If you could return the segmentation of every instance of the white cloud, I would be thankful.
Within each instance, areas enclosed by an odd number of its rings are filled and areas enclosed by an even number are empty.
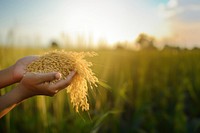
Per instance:
[[[187,47],[200,46],[199,33],[200,35],[200,0],[168,0],[170,1],[166,4],[159,5],[159,8],[160,14],[171,26],[171,43],[175,43],[181,45],[183,45]]]
[[[168,4],[167,2],[167,7],[170,8],[174,8],[178,6],[178,0],[169,0]]]
[[[189,19],[194,19],[194,21],[196,21],[198,20],[194,18],[199,18],[199,22],[200,20],[200,1],[198,0],[168,0],[170,1],[166,4],[163,4],[159,5],[159,11],[160,11],[162,16],[166,18],[173,19],[180,19],[182,21],[187,21]],[[192,16],[194,17],[191,17]]]

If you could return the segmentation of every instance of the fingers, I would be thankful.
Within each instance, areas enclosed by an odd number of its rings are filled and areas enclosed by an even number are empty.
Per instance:
[[[27,65],[33,61],[39,58],[39,56],[35,55],[30,55],[32,56],[27,56],[22,58],[17,61],[17,63],[20,63],[26,66]]]
[[[59,91],[67,87],[72,81],[74,76],[75,76],[76,72],[74,71],[72,71],[66,78],[65,80],[61,80],[56,83],[51,85],[50,88],[51,89],[55,92],[57,93]]]
[[[61,74],[57,72],[45,73],[26,73],[26,74],[21,82],[21,84],[25,84],[23,85],[27,87],[25,88],[29,88],[30,91],[36,95],[44,95],[53,96],[59,91],[62,89],[66,88],[71,82],[73,78],[76,73],[77,72],[72,71],[66,78],[65,80],[60,80],[57,82],[53,84],[49,83],[47,83],[56,79],[60,79],[61,78]]]
[[[56,72],[52,72],[50,73],[41,73],[43,74],[39,73],[38,76],[39,80],[40,78],[39,83],[41,83],[48,82],[56,79],[60,79],[61,78],[61,74]]]
[[[40,57],[36,55],[31,56],[27,57],[28,58],[30,59],[27,61],[28,64],[38,59]]]
[[[56,73],[55,76],[56,79],[60,79],[62,77],[60,73]]]

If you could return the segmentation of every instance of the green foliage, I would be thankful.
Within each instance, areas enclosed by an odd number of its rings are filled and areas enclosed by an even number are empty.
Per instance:
[[[100,55],[91,59],[88,59],[94,62],[94,71],[101,81],[98,88],[89,92],[89,100],[91,107],[89,112],[80,112],[80,114],[75,113],[71,107],[67,95],[64,90],[52,98],[39,96],[30,99],[24,102],[11,111],[11,112],[0,120],[0,132],[46,132],[50,133],[59,132],[86,133],[91,132],[95,133],[100,132],[117,132],[154,133],[169,133],[200,132],[200,96],[200,50],[195,50],[191,51],[187,50],[171,50],[157,51],[152,50],[148,51],[148,49],[136,52],[123,50],[109,51],[97,51]],[[40,50],[26,49],[10,49],[0,48],[0,65],[2,69],[14,63],[19,58],[26,55],[40,53]],[[13,87],[14,86],[6,87],[6,92]]]

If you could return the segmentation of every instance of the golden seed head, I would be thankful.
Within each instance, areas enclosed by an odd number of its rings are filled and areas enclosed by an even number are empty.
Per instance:
[[[65,79],[70,72],[71,71],[76,71],[77,74],[76,74],[71,83],[67,88],[67,93],[69,94],[71,102],[77,113],[78,112],[80,107],[82,111],[86,111],[89,110],[89,106],[87,97],[88,93],[88,85],[91,89],[94,84],[95,87],[98,82],[98,79],[94,74],[91,69],[92,63],[85,60],[84,57],[88,56],[91,57],[96,55],[96,53],[94,52],[73,52],[57,51],[53,51],[51,52],[45,53],[45,54],[39,57],[39,59],[35,60],[35,61],[28,65],[26,71],[29,72],[37,72],[41,73],[56,72],[60,72],[62,75],[61,79]],[[57,80],[55,80],[50,83],[54,83],[58,81]]]

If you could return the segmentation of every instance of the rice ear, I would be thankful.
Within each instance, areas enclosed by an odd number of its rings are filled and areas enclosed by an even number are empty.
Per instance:
[[[53,51],[46,53],[43,55],[37,60],[36,60],[27,66],[26,71],[29,72],[37,72],[42,73],[55,72],[59,72],[63,75],[62,76],[60,80],[65,79],[69,73],[73,70],[77,73],[73,79],[71,83],[67,88],[67,92],[70,96],[70,100],[76,112],[79,112],[79,107],[83,111],[85,111],[89,110],[89,106],[87,97],[88,93],[88,85],[90,89],[94,87],[91,86],[96,86],[97,82],[98,84],[98,79],[92,71],[91,67],[92,63],[85,60],[84,57],[88,56],[91,57],[96,55],[96,53],[94,52],[74,52],[56,51]],[[58,80],[54,80],[49,83],[54,83]]]

